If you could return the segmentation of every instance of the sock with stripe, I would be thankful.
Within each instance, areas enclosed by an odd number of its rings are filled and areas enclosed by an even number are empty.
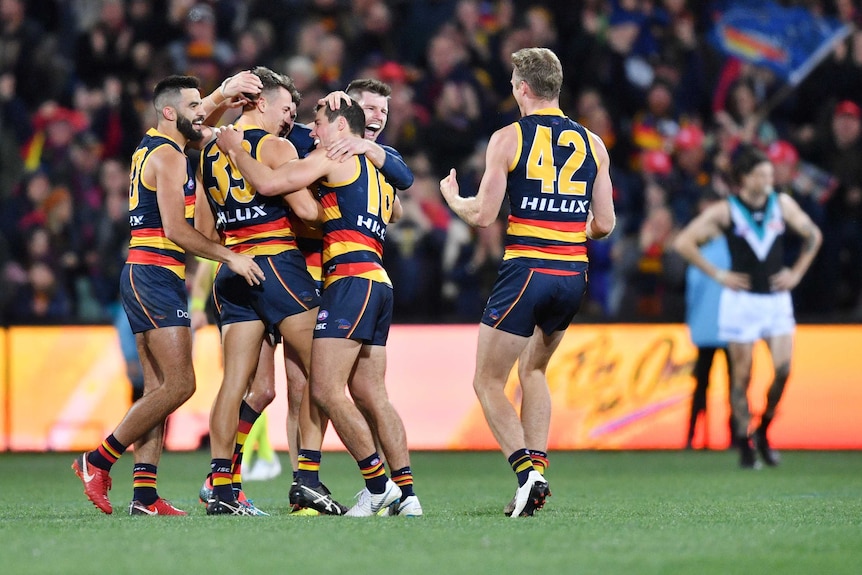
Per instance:
[[[110,471],[112,466],[122,455],[125,451],[127,446],[122,445],[112,434],[107,437],[97,449],[87,453],[87,459],[88,463],[98,468]]]
[[[529,452],[525,449],[521,449],[509,455],[508,460],[518,479],[519,486],[523,486],[526,482],[530,471],[534,470],[531,458]]]
[[[219,458],[211,459],[212,482],[213,486],[213,495],[223,501],[232,501],[236,499],[232,487],[231,460]]]
[[[532,461],[533,466],[538,472],[544,476],[545,472],[549,465],[548,456],[546,452],[535,450],[528,450]]]
[[[298,455],[298,470],[295,477],[310,487],[314,487],[320,484],[319,475],[319,471],[322,454],[321,451],[300,449]]]
[[[384,493],[386,486],[387,479],[384,463],[376,451],[369,457],[357,462],[360,470],[365,481],[366,487],[371,493],[377,494]]]
[[[157,465],[142,463],[136,463],[133,468],[133,500],[138,501],[145,505],[151,505],[156,502],[158,498],[157,489]]]
[[[244,400],[241,405],[234,452],[231,463],[232,477],[232,482],[234,490],[242,490],[242,485],[241,481],[242,471],[243,449],[246,444],[249,433],[253,426],[256,420],[260,417],[260,413],[251,408]]]
[[[413,477],[412,471],[410,466],[407,466],[392,472],[392,480],[398,485],[402,492],[402,499],[411,496],[415,495]]]

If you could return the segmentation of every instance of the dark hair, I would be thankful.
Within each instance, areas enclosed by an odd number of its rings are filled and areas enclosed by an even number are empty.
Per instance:
[[[389,98],[392,91],[389,85],[379,80],[370,78],[364,78],[362,79],[356,79],[350,82],[346,89],[346,93],[355,99],[361,92],[368,92]]]
[[[318,104],[315,109],[316,112],[323,108],[325,111],[325,116],[329,122],[333,122],[339,117],[344,117],[348,124],[351,133],[360,137],[364,137],[365,123],[365,113],[356,100],[351,98],[351,105],[347,105],[343,104],[336,110],[331,109],[328,104]]]
[[[296,97],[299,93],[290,77],[277,73],[270,69],[264,66],[257,66],[250,71],[261,80],[262,86],[261,93],[277,91],[282,88],[288,91],[297,105],[299,103]],[[252,109],[258,98],[258,94],[246,94],[243,95],[250,101],[244,107],[244,112]]]
[[[742,178],[750,173],[759,165],[765,162],[770,162],[768,157],[761,149],[748,145],[744,145],[737,148],[733,153],[731,159],[731,174],[736,184],[741,184]]]
[[[176,106],[178,97],[183,89],[199,89],[200,83],[196,77],[190,76],[173,75],[165,78],[156,85],[153,96],[153,105],[157,111],[166,105],[171,105]]]

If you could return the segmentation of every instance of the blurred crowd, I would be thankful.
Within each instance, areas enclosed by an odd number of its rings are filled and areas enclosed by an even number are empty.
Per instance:
[[[610,152],[619,226],[610,240],[590,244],[590,287],[581,318],[593,321],[682,321],[685,265],[669,248],[677,231],[697,213],[699,202],[708,195],[732,193],[727,171],[730,155],[741,142],[762,146],[776,165],[776,188],[793,195],[824,231],[825,243],[811,271],[793,295],[800,321],[834,322],[862,318],[862,32],[854,32],[796,89],[788,92],[774,74],[722,54],[707,36],[726,1],[662,0],[211,0],[0,0],[0,324],[107,322],[114,307],[129,234],[127,208],[129,159],[146,128],[156,125],[149,95],[158,79],[175,72],[200,77],[205,95],[231,73],[263,64],[292,77],[302,94],[297,121],[311,121],[317,98],[357,77],[377,77],[393,86],[388,124],[379,141],[399,149],[416,175],[414,186],[401,194],[406,216],[388,231],[385,259],[395,286],[396,322],[473,322],[478,319],[503,251],[506,213],[487,229],[471,230],[449,212],[439,195],[438,182],[454,166],[464,193],[475,192],[483,172],[484,147],[491,132],[519,117],[509,83],[511,53],[524,46],[549,46],[564,65],[563,111],[602,137]],[[851,23],[861,14],[858,0],[799,0],[784,2]],[[786,257],[792,261],[799,246],[791,246]]]

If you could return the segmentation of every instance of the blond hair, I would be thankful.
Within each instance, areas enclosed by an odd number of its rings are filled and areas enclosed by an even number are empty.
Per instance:
[[[563,78],[561,63],[555,54],[547,48],[534,48],[521,49],[512,54],[512,61],[516,78],[525,81],[530,87],[536,97],[545,100],[554,100],[559,97]]]

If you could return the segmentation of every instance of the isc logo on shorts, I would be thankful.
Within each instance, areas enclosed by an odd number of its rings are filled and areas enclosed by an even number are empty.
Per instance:
[[[315,331],[324,330],[327,328],[327,324],[325,323],[317,323],[315,326]]]

